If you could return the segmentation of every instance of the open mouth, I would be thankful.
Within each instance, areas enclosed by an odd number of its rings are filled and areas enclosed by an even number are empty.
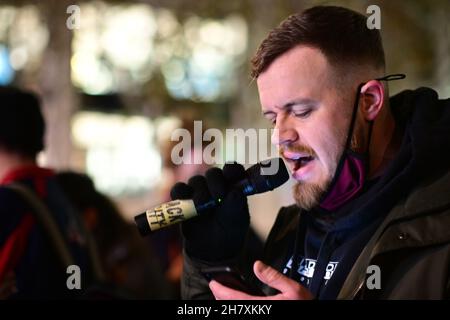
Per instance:
[[[290,152],[287,152],[283,153],[283,156],[289,165],[290,168],[292,172],[296,172],[299,169],[305,166],[310,162],[315,159],[314,156],[303,153],[304,154],[298,154]]]
[[[312,156],[308,156],[304,157],[300,157],[297,159],[291,159],[291,162],[292,160],[294,164],[293,171],[296,171],[302,167],[306,165],[314,159],[314,157]]]

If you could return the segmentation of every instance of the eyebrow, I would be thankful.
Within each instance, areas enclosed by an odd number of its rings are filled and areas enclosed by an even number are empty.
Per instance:
[[[317,104],[317,101],[314,100],[309,98],[298,98],[284,104],[283,106],[279,107],[274,106],[276,107],[274,108],[282,110],[288,109],[294,106],[299,105],[309,106],[313,106]],[[263,111],[262,115],[272,114],[276,112],[269,110],[268,110],[267,111]]]

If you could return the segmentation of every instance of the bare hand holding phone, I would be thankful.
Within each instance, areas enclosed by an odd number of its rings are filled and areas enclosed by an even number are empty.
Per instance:
[[[221,266],[217,267],[204,268],[200,271],[208,281],[214,280],[227,287],[244,292],[251,295],[258,296],[265,296],[265,293],[258,287],[245,279],[246,278],[236,270],[228,266]]]

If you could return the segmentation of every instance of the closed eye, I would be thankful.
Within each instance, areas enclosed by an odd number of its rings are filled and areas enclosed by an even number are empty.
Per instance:
[[[292,111],[292,113],[295,117],[302,118],[307,118],[312,112],[311,108],[310,110],[299,112]]]
[[[272,112],[264,112],[263,114],[266,119],[273,125],[275,125],[276,121],[276,117],[277,117],[276,113]]]

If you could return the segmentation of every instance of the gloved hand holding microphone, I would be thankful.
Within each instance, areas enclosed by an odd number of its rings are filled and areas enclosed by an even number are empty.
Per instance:
[[[246,170],[239,163],[228,163],[222,169],[216,168],[209,169],[204,176],[197,175],[190,178],[187,184],[179,182],[171,188],[171,197],[173,201],[161,205],[136,216],[135,220],[141,234],[145,235],[161,228],[182,221],[182,231],[185,242],[185,250],[190,257],[212,262],[230,259],[238,255],[243,245],[250,223],[250,219],[246,196],[272,190],[283,184],[290,178],[283,161],[279,158],[273,158],[256,164]]]

